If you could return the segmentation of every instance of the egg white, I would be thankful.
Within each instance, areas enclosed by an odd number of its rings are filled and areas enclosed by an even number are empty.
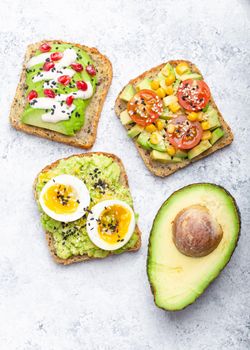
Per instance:
[[[120,200],[106,200],[100,202],[91,208],[91,212],[88,214],[87,221],[87,232],[90,239],[96,246],[104,250],[116,250],[120,248],[126,244],[129,240],[134,232],[135,226],[135,217],[133,209],[125,202]],[[101,239],[98,230],[98,223],[97,221],[105,209],[106,208],[113,205],[118,205],[123,207],[131,213],[131,219],[129,225],[128,230],[125,236],[123,237],[124,241],[122,242],[118,242],[114,244],[110,244],[107,242]]]
[[[83,181],[76,177],[71,175],[63,174],[65,175],[60,175],[55,177],[46,183],[41,192],[39,197],[39,201],[42,208],[45,213],[49,216],[55,220],[63,222],[71,222],[76,220],[82,217],[86,213],[85,209],[89,206],[90,202],[90,195],[88,190],[86,186]],[[75,212],[67,214],[58,214],[53,211],[47,207],[45,203],[43,198],[45,193],[50,187],[56,184],[69,185],[76,191],[79,202],[80,202]]]

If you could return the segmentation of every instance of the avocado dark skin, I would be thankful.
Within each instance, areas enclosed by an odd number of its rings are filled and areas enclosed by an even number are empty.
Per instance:
[[[180,311],[185,309],[191,305],[197,300],[199,296],[203,294],[206,289],[212,284],[215,279],[219,276],[221,272],[227,265],[230,261],[233,254],[238,244],[240,236],[241,230],[241,214],[238,206],[234,198],[228,190],[227,190],[223,187],[219,185],[211,183],[194,183],[189,185],[188,185],[181,188],[172,193],[167,199],[161,206],[158,211],[154,219],[149,238],[148,247],[147,262],[146,264],[148,280],[150,285],[150,288],[154,298],[155,305],[163,310],[167,312],[173,312]],[[230,196],[233,202],[235,210],[236,210],[236,214],[238,217],[239,230],[238,231],[237,241],[235,243],[234,248],[231,253],[229,258],[225,265],[221,268],[219,272],[204,289],[203,289],[201,294],[195,298],[192,302],[181,309],[171,310],[167,310],[163,307],[156,305],[155,294],[156,293],[154,287],[151,282],[149,276],[149,272],[148,268],[149,264],[149,259],[151,247],[151,238],[154,226],[157,216],[159,212],[169,199],[181,190],[194,186],[195,185],[214,185],[221,189],[226,194]]]

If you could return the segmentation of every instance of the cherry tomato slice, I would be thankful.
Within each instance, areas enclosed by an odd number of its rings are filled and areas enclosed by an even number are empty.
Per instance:
[[[134,122],[142,126],[148,125],[154,122],[162,114],[163,110],[163,105],[162,101],[156,93],[150,90],[144,90],[140,91],[134,95],[132,99],[128,103],[127,108],[129,115]]]
[[[168,134],[169,141],[175,148],[188,150],[194,147],[200,142],[202,135],[203,131],[201,126],[199,122],[198,121],[194,122],[191,122],[187,120],[186,116],[182,115],[172,119],[170,123],[175,125],[176,127],[174,133],[170,134]]]
[[[181,106],[188,111],[199,111],[205,107],[209,101],[211,94],[208,85],[202,80],[197,80],[189,79],[184,81],[180,84],[180,85],[178,89],[177,94],[178,99]]]

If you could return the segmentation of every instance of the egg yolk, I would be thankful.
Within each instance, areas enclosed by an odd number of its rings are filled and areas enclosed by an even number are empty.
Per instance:
[[[110,244],[114,244],[118,242],[123,242],[124,238],[128,231],[131,218],[131,213],[125,208],[119,205],[114,205],[106,208],[104,210],[101,214],[98,221],[98,232],[102,240],[103,240]]]
[[[75,190],[69,185],[57,184],[54,185],[48,188],[43,197],[44,203],[48,209],[52,211],[57,214],[69,214],[75,212],[79,204],[79,200],[77,199],[77,195]]]

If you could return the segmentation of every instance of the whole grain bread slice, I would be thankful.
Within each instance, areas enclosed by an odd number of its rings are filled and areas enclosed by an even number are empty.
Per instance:
[[[185,159],[180,163],[174,164],[163,164],[159,162],[152,160],[148,151],[144,149],[134,140],[133,141],[147,168],[155,175],[161,177],[165,177],[190,164],[203,158],[228,145],[232,143],[233,139],[233,134],[229,126],[225,121],[222,116],[212,96],[210,102],[213,107],[217,110],[219,117],[220,122],[225,134],[222,138],[217,141],[211,148],[204,152],[200,155],[191,160]],[[192,69],[193,72],[197,72],[202,76],[200,71],[192,62],[183,60],[172,60],[157,66],[145,72],[134,79],[130,80],[128,84],[136,85],[144,79],[147,78],[152,79],[156,78],[158,74],[161,70],[168,62],[172,65],[176,65],[181,62],[187,62]],[[120,96],[125,87],[124,87],[117,97],[115,104],[115,112],[119,119],[121,112],[125,110],[128,104],[120,98]],[[128,131],[129,127],[125,125],[125,127]]]
[[[10,113],[10,123],[17,129],[33,135],[39,136],[44,138],[78,147],[88,149],[92,147],[96,138],[98,124],[103,105],[112,80],[112,65],[108,58],[100,53],[96,48],[91,48],[83,45],[61,41],[62,40],[42,40],[44,41],[29,45],[26,52],[23,65],[21,76],[11,108]],[[49,130],[25,124],[21,122],[21,117],[27,102],[25,95],[26,64],[40,46],[40,45],[46,42],[50,44],[70,44],[80,48],[87,52],[93,61],[97,71],[97,80],[98,82],[96,90],[86,110],[84,127],[73,136],[68,136]]]
[[[46,236],[46,241],[47,239],[49,249],[54,261],[60,264],[67,265],[74,263],[85,261],[92,259],[100,259],[98,258],[90,258],[87,254],[83,255],[78,255],[70,257],[67,259],[63,259],[57,256],[56,251],[54,244],[53,236],[49,232],[45,232]],[[103,155],[107,157],[112,158],[119,166],[121,170],[120,177],[120,184],[128,188],[129,187],[128,178],[123,164],[120,158],[113,154],[102,152],[89,152],[82,154],[76,154],[66,158],[62,158],[65,160],[75,156],[80,157],[91,157],[94,155]],[[56,167],[62,159],[60,159],[45,167],[37,176],[34,182],[33,188],[36,201],[38,200],[38,196],[36,190],[36,186],[39,175],[48,171]],[[135,231],[138,237],[136,244],[133,248],[126,250],[129,252],[134,252],[140,249],[141,245],[141,232],[137,224],[136,226]],[[108,256],[111,255],[115,255],[115,253],[109,252]]]

